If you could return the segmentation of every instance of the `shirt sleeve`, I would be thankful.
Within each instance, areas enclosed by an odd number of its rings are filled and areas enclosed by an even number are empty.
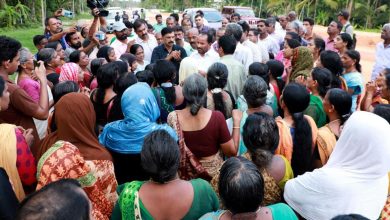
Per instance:
[[[16,129],[17,145],[17,160],[16,164],[17,168],[21,181],[23,185],[28,186],[32,185],[37,181],[35,176],[37,169],[34,158],[21,131],[18,129]]]
[[[187,57],[188,56],[184,48],[179,49],[181,50],[181,59],[183,59]]]
[[[229,130],[227,126],[226,121],[222,113],[218,111],[216,111],[214,112],[216,119],[216,125],[220,127],[218,128],[219,134],[219,144],[223,144],[231,140],[231,136]]]
[[[19,88],[12,93],[11,97],[11,100],[13,107],[24,114],[28,116],[34,117],[38,108],[39,108],[39,105],[32,100],[32,99],[23,89]]]
[[[158,59],[158,49],[156,46],[153,50],[151,59],[151,63],[155,63]]]

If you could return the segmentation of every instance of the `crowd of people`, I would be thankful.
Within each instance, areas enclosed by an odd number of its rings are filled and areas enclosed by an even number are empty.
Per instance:
[[[44,34],[35,36],[32,40],[38,52],[34,54],[15,39],[0,35],[0,219],[248,219],[337,219],[390,219],[389,177],[390,163],[390,142],[386,135],[390,133],[390,23],[383,26],[370,81],[364,85],[356,38],[348,11],[344,10],[329,25],[325,39],[313,31],[314,18],[304,18],[301,22],[295,12],[260,20],[256,26],[250,25],[236,14],[222,20],[222,27],[216,30],[210,27],[201,10],[197,11],[193,23],[188,15],[172,14],[164,20],[158,13],[154,25],[139,16],[135,20],[118,18],[113,25],[113,36],[106,34],[106,21],[97,8],[92,10],[94,18],[88,27],[64,29],[59,14],[46,18]]]

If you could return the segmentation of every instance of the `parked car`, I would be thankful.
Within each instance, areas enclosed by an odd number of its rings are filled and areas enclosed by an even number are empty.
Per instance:
[[[237,13],[240,15],[241,19],[247,21],[251,28],[256,27],[258,22],[261,19],[256,17],[252,9],[253,8],[248,7],[236,6],[224,6],[222,9],[222,16],[223,16],[230,20],[232,14]]]
[[[115,17],[117,12],[119,12],[119,14],[121,17],[121,22],[122,20],[122,15],[124,10],[119,7],[111,7],[113,8],[108,8],[106,9],[109,13],[107,17],[106,16],[107,27],[107,31],[108,33],[112,33],[113,31],[113,25],[115,22]],[[127,14],[129,14],[128,12]],[[130,15],[129,16],[130,18]]]
[[[191,22],[195,25],[195,16],[197,11],[200,10],[204,13],[204,19],[207,20],[209,28],[210,27],[216,29],[220,28],[222,25],[222,17],[221,13],[217,10],[212,8],[190,8],[184,10],[184,13],[188,14],[190,17]]]

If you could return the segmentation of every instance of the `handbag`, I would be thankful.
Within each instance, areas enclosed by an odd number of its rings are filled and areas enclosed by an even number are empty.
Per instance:
[[[180,163],[178,172],[181,179],[185,180],[189,180],[197,178],[201,178],[209,182],[212,178],[208,173],[201,163],[198,159],[185,144],[183,132],[181,128],[177,113],[174,110],[173,117],[168,117],[168,122],[176,131],[178,135],[179,139],[178,144],[179,144],[180,158]]]

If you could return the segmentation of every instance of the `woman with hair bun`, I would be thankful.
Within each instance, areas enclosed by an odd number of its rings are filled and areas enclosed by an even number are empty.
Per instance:
[[[311,76],[307,77],[306,86],[311,92],[310,97],[310,102],[308,107],[303,113],[312,117],[316,123],[317,127],[323,127],[326,123],[326,115],[323,108],[322,101],[331,85],[332,73],[328,69],[324,68],[317,67],[312,70]]]
[[[166,131],[161,129],[152,132],[145,137],[141,153],[141,163],[143,168],[149,176],[149,181],[134,181],[126,183],[118,187],[118,191],[120,195],[112,214],[111,219],[121,219],[125,220],[136,219],[198,219],[207,212],[216,211],[219,206],[218,198],[207,181],[200,179],[194,179],[190,181],[183,180],[177,175],[180,163],[180,152],[175,139]]]
[[[326,94],[323,100],[323,107],[325,112],[329,119],[329,123],[319,129],[317,139],[317,146],[314,152],[314,167],[317,168],[321,167],[326,164],[333,150],[340,135],[342,127],[346,121],[349,117],[351,112],[352,101],[352,97],[345,91],[341,89],[334,88],[329,90]]]
[[[208,90],[207,95],[207,108],[211,110],[215,110],[220,111],[224,115],[226,120],[232,116],[232,111],[235,105],[234,99],[230,93],[223,89],[226,87],[228,75],[228,70],[225,64],[217,62],[210,66],[207,73]]]
[[[207,82],[205,78],[198,74],[192,74],[184,80],[183,93],[186,104],[186,107],[182,110],[178,110],[171,112],[168,116],[168,124],[176,130],[180,138],[184,138],[185,144],[207,172],[210,177],[213,177],[219,169],[222,164],[222,159],[219,152],[220,150],[227,157],[236,156],[240,132],[240,122],[234,119],[237,116],[233,115],[233,131],[234,143],[230,134],[224,117],[222,113],[218,111],[213,111],[202,107],[205,105],[207,93]],[[183,137],[180,137],[181,132]]]

